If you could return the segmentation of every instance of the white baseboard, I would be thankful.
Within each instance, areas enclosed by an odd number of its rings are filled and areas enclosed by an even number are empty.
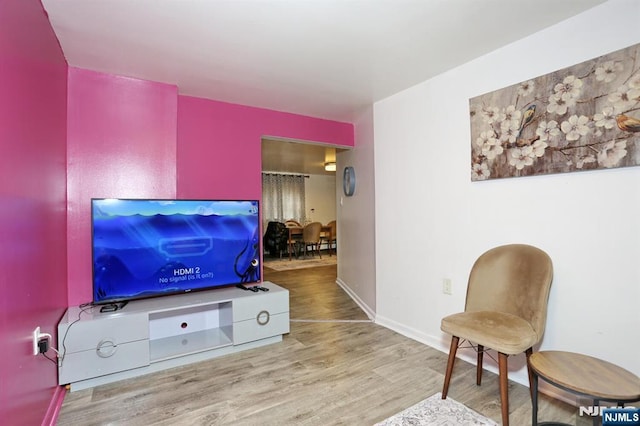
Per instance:
[[[349,296],[366,314],[375,323],[442,352],[448,355],[450,344],[450,337],[441,335],[434,336],[379,315],[372,309],[353,292],[344,281],[338,278],[336,282]],[[579,407],[581,402],[578,396],[553,386],[541,379],[539,382],[539,392],[552,398],[566,403],[575,407]],[[510,374],[509,379],[524,386],[529,387],[528,376],[526,370],[518,374]],[[475,366],[477,362],[475,355],[471,356],[461,351],[457,352],[457,358],[467,362]],[[498,367],[489,359],[484,358],[487,360],[483,364],[483,369],[498,375]],[[443,366],[443,374],[446,367],[447,366]]]
[[[345,282],[338,278],[335,283],[342,288],[349,296],[365,313],[369,318],[371,320],[375,322],[375,311],[368,306],[363,300],[359,298],[357,294],[350,289]]]
[[[441,336],[435,336],[427,334],[382,316],[376,314],[375,319],[375,323],[442,352],[448,355],[450,344],[450,340]],[[547,383],[542,378],[539,382],[539,392],[548,396],[576,407],[580,405],[579,398],[575,395]],[[509,379],[524,386],[529,387],[528,376],[525,369],[524,374],[510,374]],[[456,357],[473,365],[477,365],[477,361],[475,354],[472,356],[463,352],[458,352]],[[498,375],[498,368],[490,360],[484,359],[488,361],[483,363],[483,369]],[[446,367],[447,366],[443,366],[443,374]]]

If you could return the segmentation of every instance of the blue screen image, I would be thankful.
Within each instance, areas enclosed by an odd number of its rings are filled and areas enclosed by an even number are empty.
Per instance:
[[[145,200],[123,199],[92,199],[93,303],[106,303],[200,290],[227,285],[260,282],[260,239],[258,201],[198,200]]]

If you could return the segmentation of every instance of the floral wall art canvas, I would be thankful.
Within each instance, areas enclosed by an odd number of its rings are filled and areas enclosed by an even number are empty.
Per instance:
[[[471,141],[471,181],[488,179],[634,166],[640,165],[640,44],[629,47],[540,77],[470,99]]]

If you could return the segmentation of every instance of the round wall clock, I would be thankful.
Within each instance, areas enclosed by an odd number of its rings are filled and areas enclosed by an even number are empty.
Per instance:
[[[351,196],[355,193],[355,188],[356,180],[354,168],[350,166],[344,168],[343,177],[343,191],[346,196]]]

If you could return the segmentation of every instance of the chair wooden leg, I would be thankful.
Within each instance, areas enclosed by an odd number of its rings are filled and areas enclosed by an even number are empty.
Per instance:
[[[459,341],[459,337],[453,335],[452,337],[449,354],[446,371],[442,394],[442,399],[446,399],[448,392],[449,385],[455,360],[457,350]]]
[[[483,356],[484,348],[482,345],[478,345],[477,360],[476,382],[477,386],[480,386],[481,384],[483,368]]]
[[[500,352],[498,355],[499,357],[499,372],[500,394],[501,400],[502,422],[503,426],[509,426],[509,413],[508,390],[508,355]]]
[[[529,380],[529,385],[530,395],[533,402],[533,391],[534,393],[533,384],[533,373],[529,364],[529,357],[531,356],[532,352],[532,348],[530,348],[525,351],[527,363],[527,368]]]

